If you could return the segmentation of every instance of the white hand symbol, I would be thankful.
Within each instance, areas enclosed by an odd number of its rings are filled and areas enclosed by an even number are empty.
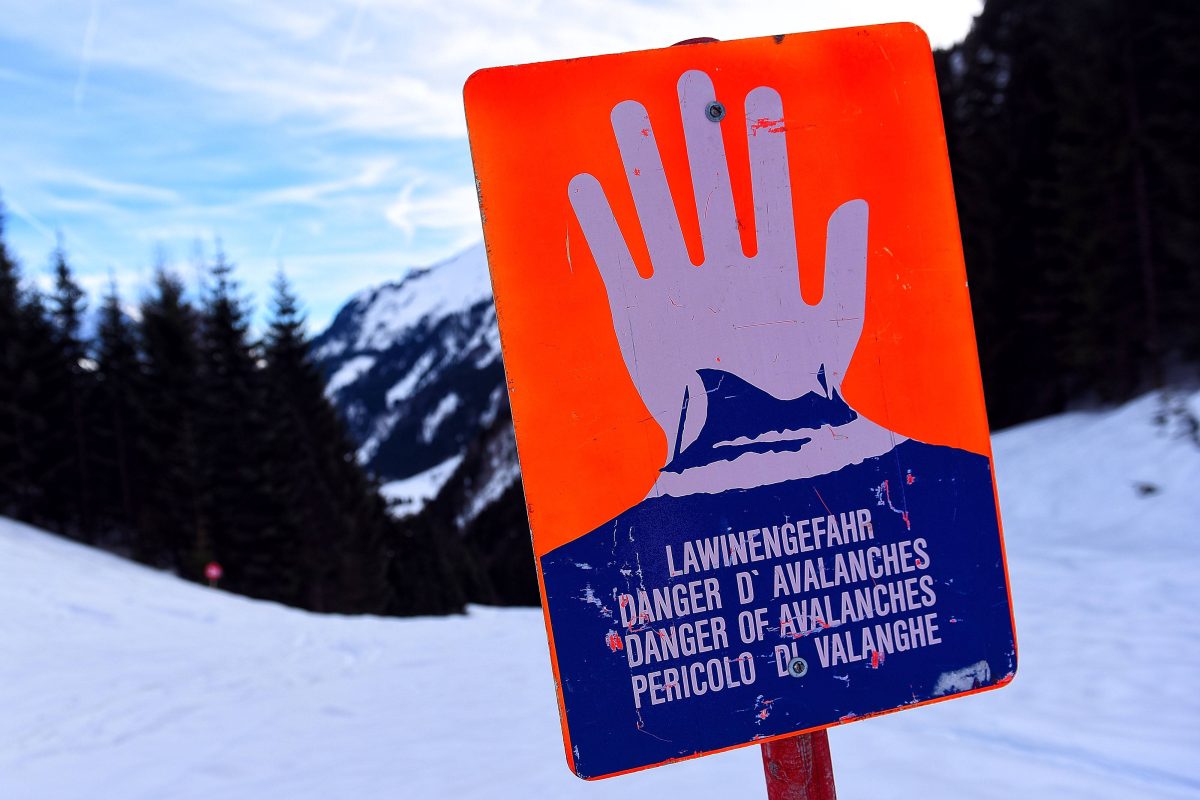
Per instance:
[[[816,376],[823,367],[830,394],[841,384],[862,331],[865,300],[868,208],[860,198],[838,206],[828,220],[824,293],[818,305],[807,305],[801,296],[781,96],[773,89],[761,86],[747,95],[745,109],[758,251],[752,258],[743,253],[720,126],[710,117],[716,100],[713,84],[705,72],[688,71],[678,81],[678,94],[703,246],[703,265],[693,266],[686,249],[647,110],[632,99],[616,105],[610,116],[653,267],[651,278],[639,276],[601,185],[591,174],[577,174],[569,184],[569,198],[603,278],[623,358],[642,399],[670,442],[667,460],[697,439],[707,415],[707,394],[696,370],[708,368],[729,372],[783,401],[814,391],[825,393]]]

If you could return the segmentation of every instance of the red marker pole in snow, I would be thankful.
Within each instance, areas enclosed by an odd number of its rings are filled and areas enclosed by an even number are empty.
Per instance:
[[[820,730],[768,742],[761,746],[763,758],[768,800],[835,800],[836,796],[832,765],[826,730]]]
[[[223,570],[220,564],[215,561],[210,561],[205,567],[204,573],[210,587],[216,587],[217,583],[223,575]]]

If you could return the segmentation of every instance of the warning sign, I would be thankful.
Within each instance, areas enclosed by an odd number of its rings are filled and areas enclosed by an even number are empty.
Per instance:
[[[570,765],[583,778],[606,776],[1003,685],[1015,674],[1016,654],[987,427],[937,90],[928,41],[914,25],[888,25],[710,44],[481,71],[465,87],[467,114],[512,405]]]

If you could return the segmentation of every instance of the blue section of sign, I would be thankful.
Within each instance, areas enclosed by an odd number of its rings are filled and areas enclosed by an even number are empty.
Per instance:
[[[1004,681],[1017,668],[989,461],[983,455],[908,440],[886,454],[823,476],[743,490],[647,499],[594,531],[542,557],[541,563],[576,771],[583,777],[601,776],[895,708]],[[740,603],[738,572],[743,590],[752,585],[754,599]]]

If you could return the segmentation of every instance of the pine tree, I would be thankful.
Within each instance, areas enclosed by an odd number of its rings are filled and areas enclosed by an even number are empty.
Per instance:
[[[65,529],[67,517],[47,490],[61,475],[54,469],[59,459],[49,446],[57,438],[52,413],[62,364],[53,328],[41,295],[35,288],[22,286],[20,271],[4,240],[4,213],[0,205],[0,513],[59,530]]]
[[[46,386],[47,411],[51,419],[50,427],[40,445],[50,473],[43,487],[49,502],[61,517],[60,529],[72,536],[89,542],[94,541],[93,497],[89,455],[90,435],[87,413],[94,383],[86,345],[82,337],[82,327],[87,304],[86,294],[74,280],[61,239],[52,255],[54,283],[49,305],[49,317],[53,327],[52,346],[56,363],[48,364],[43,376]]]
[[[1052,223],[1042,199],[1056,172],[1051,139],[1058,113],[1051,76],[1053,62],[1061,56],[1051,0],[989,0],[963,43],[938,59],[954,180],[981,361],[991,421],[999,426],[1057,409],[1065,401],[1059,371],[1053,360],[1045,357],[1046,345],[1059,330],[1056,306],[1047,275],[1043,234]]]
[[[60,533],[73,533],[71,509],[58,504],[57,489],[68,476],[64,475],[65,460],[62,455],[61,418],[55,408],[60,405],[64,377],[62,370],[63,360],[44,299],[35,288],[27,287],[22,294],[17,321],[17,370],[12,387],[13,407],[18,439],[16,495],[18,517]]]
[[[22,314],[21,278],[18,266],[8,251],[4,236],[4,209],[0,204],[0,513],[11,516],[22,516],[23,497],[28,480],[25,472],[30,446],[27,441],[19,393],[25,337],[21,328]]]
[[[160,263],[155,273],[152,293],[140,302],[140,333],[144,380],[132,386],[140,422],[134,458],[146,464],[149,479],[143,488],[136,551],[175,569],[188,578],[200,579],[204,564],[213,557],[211,525],[204,506],[203,475],[199,442],[197,324],[195,311],[185,298],[183,283]]]
[[[218,246],[214,262],[210,265],[200,311],[197,427],[202,477],[204,514],[211,526],[212,556],[224,566],[223,583],[234,591],[263,598],[286,594],[286,571],[276,563],[283,544],[278,526],[272,525],[261,461],[265,417],[257,354],[249,339],[249,308],[240,296],[232,265]]]
[[[494,501],[474,515],[464,515],[479,487],[496,479],[496,463],[505,463],[503,454],[515,448],[510,410],[505,402],[489,426],[468,446],[458,467],[435,497],[416,515],[405,520],[407,529],[434,542],[437,557],[458,576],[468,602],[492,605],[538,605],[538,588],[522,485],[519,477]]]
[[[1200,83],[1193,77],[1200,72],[1200,14],[1190,0],[1161,0],[1150,6],[1150,17],[1138,47],[1149,64],[1141,69],[1148,159],[1158,232],[1162,305],[1168,357],[1176,353],[1194,363],[1200,359],[1200,291],[1200,147]]]
[[[102,301],[96,341],[96,389],[94,395],[93,423],[92,474],[96,477],[97,527],[107,545],[127,548],[141,562],[162,565],[174,563],[164,542],[143,535],[141,510],[143,489],[157,474],[143,468],[140,429],[144,422],[139,400],[145,393],[134,325],[123,310],[116,283],[113,278]]]
[[[282,272],[276,278],[265,345],[267,403],[270,410],[266,434],[268,475],[273,506],[286,522],[289,537],[297,546],[296,573],[300,580],[300,604],[312,610],[383,613],[389,604],[387,543],[395,534],[382,506],[374,502],[378,495],[354,459],[354,450],[333,407],[325,397],[322,377],[310,358],[308,340],[298,302]]]
[[[354,448],[337,413],[324,394],[324,380],[312,360],[297,299],[282,274],[276,279],[264,352],[267,364],[265,371],[270,424],[267,433],[273,506],[283,509],[302,557],[297,567],[304,580],[303,606],[319,610],[355,613],[429,614],[461,611],[465,599],[458,571],[444,552],[444,539],[427,530],[399,524],[389,517],[377,487],[357,463]]]
[[[1200,302],[1200,167],[1195,141],[1200,132],[1200,85],[1190,76],[1200,69],[1200,17],[1192,4],[1171,0],[1139,5],[1120,0],[1082,0],[1075,2],[989,0],[965,41],[937,58],[953,170],[989,408],[993,424],[1006,424],[1060,410],[1068,399],[1091,395],[1115,400],[1162,381],[1167,367],[1179,355],[1200,355],[1200,322],[1194,310]]]

